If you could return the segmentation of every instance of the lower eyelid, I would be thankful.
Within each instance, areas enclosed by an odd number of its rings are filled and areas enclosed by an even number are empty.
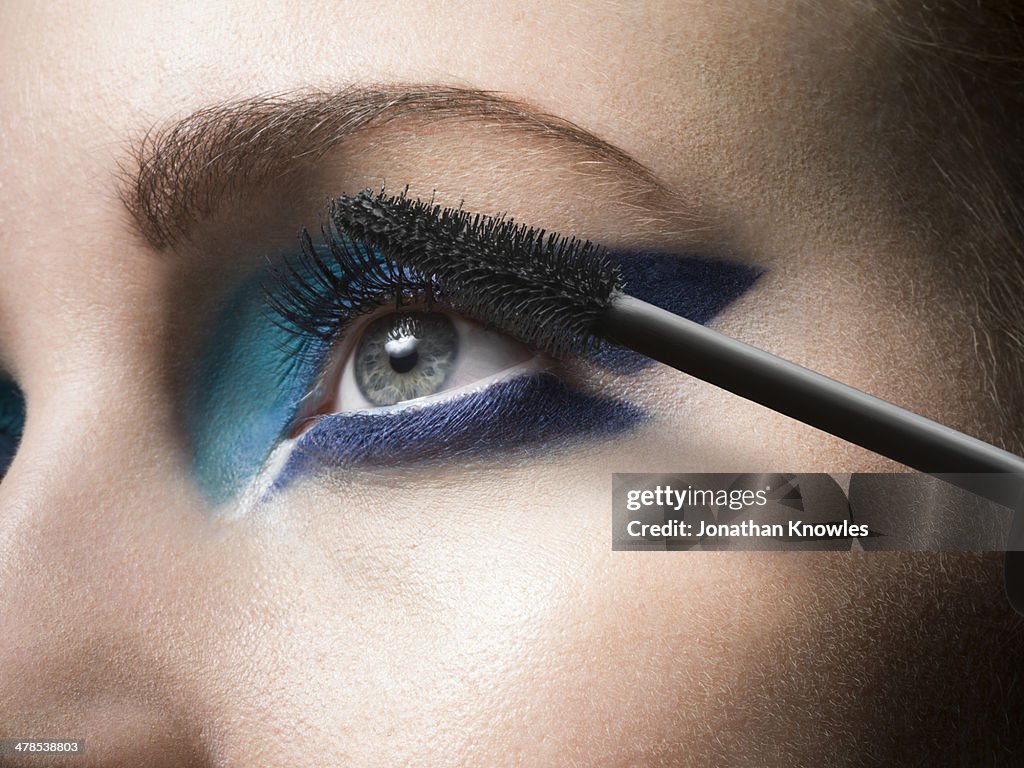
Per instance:
[[[645,419],[644,411],[632,403],[588,394],[571,388],[551,372],[534,371],[496,382],[485,389],[414,408],[405,408],[382,414],[377,409],[324,416],[290,446],[290,453],[272,484],[272,490],[282,490],[298,478],[325,468],[390,467],[470,457],[482,457],[544,451],[575,440],[605,438],[635,427]]]
[[[527,361],[511,367],[484,378],[479,379],[467,384],[430,395],[400,402],[392,405],[340,412],[349,415],[361,414],[371,416],[393,414],[411,408],[420,408],[455,400],[477,392],[481,392],[496,384],[514,379],[532,372],[545,372],[550,370],[555,362],[545,356],[537,356]],[[336,414],[325,414],[320,418]],[[307,426],[312,426],[315,420]]]

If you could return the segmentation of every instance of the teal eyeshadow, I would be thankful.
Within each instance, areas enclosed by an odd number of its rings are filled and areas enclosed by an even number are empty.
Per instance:
[[[210,329],[190,383],[186,405],[186,423],[191,443],[194,472],[201,491],[214,503],[226,502],[235,497],[256,474],[274,446],[291,423],[302,400],[312,390],[320,366],[315,358],[326,354],[326,348],[319,350],[306,347],[301,355],[296,353],[296,337],[268,307],[263,290],[268,274],[265,268],[243,280],[224,301]]]
[[[268,293],[280,300],[284,290],[276,265],[259,269],[240,282],[222,304],[202,346],[194,375],[190,377],[185,418],[191,445],[194,471],[199,488],[214,504],[226,503],[238,495],[262,468],[269,455],[290,428],[304,398],[313,390],[333,343],[291,326],[267,301]],[[303,281],[319,285],[309,266],[287,256],[282,261]],[[338,277],[342,270],[322,243],[314,246],[325,267]],[[323,295],[324,308],[340,309],[346,314],[351,307],[337,308],[334,297]]]
[[[21,390],[13,380],[0,374],[0,479],[4,475],[12,462],[21,439],[25,425],[26,411],[25,401]]]

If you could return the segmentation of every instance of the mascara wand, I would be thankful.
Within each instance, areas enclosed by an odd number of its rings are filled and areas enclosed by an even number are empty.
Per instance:
[[[1022,458],[820,374],[628,295],[619,272],[593,244],[533,229],[503,218],[486,216],[367,190],[357,195],[340,197],[331,205],[330,218],[338,231],[381,251],[387,257],[428,277],[451,297],[454,309],[479,317],[553,355],[586,351],[603,338],[912,468],[933,475],[1013,510],[1024,510],[1024,462]],[[1014,607],[1024,614],[1024,552],[1007,552],[1007,589]],[[1024,514],[1017,514],[1008,549],[1024,548],[1017,539],[1024,537]],[[972,477],[968,473],[998,474],[1002,477]],[[1011,559],[1016,581],[1010,584]]]

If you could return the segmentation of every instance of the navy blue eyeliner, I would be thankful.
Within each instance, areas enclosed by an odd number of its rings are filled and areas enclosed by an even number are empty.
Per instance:
[[[654,251],[612,251],[607,254],[608,260],[620,270],[625,286],[633,296],[692,321],[706,326],[723,310],[752,287],[765,270],[740,262],[713,258],[701,255],[680,255]],[[600,340],[597,350],[589,354],[590,358],[604,367],[621,374],[635,373],[653,364],[654,360],[629,349]]]
[[[484,390],[419,407],[413,406],[379,415],[364,411],[328,415],[322,418],[297,440],[285,466],[273,485],[279,491],[297,477],[325,467],[354,468],[405,466],[470,457],[509,456],[531,452],[543,452],[585,437],[589,439],[605,438],[630,429],[643,421],[646,414],[635,404],[576,391],[551,373],[532,373],[491,385]]]

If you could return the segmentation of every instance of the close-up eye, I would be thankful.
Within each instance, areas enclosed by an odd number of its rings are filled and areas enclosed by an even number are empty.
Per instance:
[[[442,289],[428,273],[407,269],[399,263],[409,243],[385,253],[347,234],[325,229],[326,243],[314,243],[307,234],[300,239],[301,253],[283,259],[271,272],[261,291],[266,310],[260,321],[289,337],[277,346],[284,377],[307,383],[281,434],[246,459],[260,479],[256,487],[286,488],[296,476],[315,476],[326,470],[371,466],[376,468],[532,451],[538,457],[545,451],[587,437],[600,439],[640,424],[644,413],[637,405],[590,390],[585,376],[569,384],[561,368],[572,364],[575,354],[560,361],[538,350],[511,330],[494,328],[487,309],[468,314],[461,310],[472,282],[451,283]],[[685,263],[682,259],[661,255],[665,263]],[[250,435],[241,435],[243,445],[253,445]],[[199,466],[216,466],[217,456]],[[287,416],[281,407],[277,419]]]
[[[402,405],[485,386],[489,382],[525,369],[527,363],[537,356],[524,345],[506,335],[451,313],[422,309],[376,314],[362,328],[354,329],[355,342],[341,346],[340,379],[335,387],[327,386],[326,390],[330,399],[316,408],[319,413],[341,412]]]
[[[353,226],[323,227],[324,243],[302,234],[299,252],[273,263],[261,293],[266,312],[228,311],[233,321],[253,315],[228,349],[215,356],[217,373],[224,376],[224,360],[252,359],[252,346],[278,350],[277,392],[295,392],[295,408],[279,398],[262,417],[224,420],[233,434],[230,449],[202,450],[211,418],[202,417],[197,464],[201,479],[229,477],[230,487],[210,482],[217,500],[238,495],[247,478],[259,479],[254,488],[284,489],[296,477],[361,467],[384,468],[473,457],[485,460],[528,452],[537,461],[547,452],[587,440],[600,441],[643,424],[648,414],[621,384],[609,394],[592,373],[632,378],[652,364],[652,360],[585,335],[594,312],[570,290],[599,292],[621,279],[635,295],[698,323],[706,323],[753,285],[763,271],[744,262],[660,251],[611,251],[577,238],[549,235],[509,219],[484,216],[366,192],[355,198],[337,198],[331,212],[336,218],[344,200],[419,212],[423,220],[406,231],[394,226],[387,244],[369,244]],[[443,248],[447,235],[430,232],[434,226],[445,232],[456,225],[467,262],[441,284],[433,270],[408,265],[413,254]],[[550,286],[537,289],[533,265],[504,275],[482,260],[491,240],[548,271]],[[543,330],[514,321],[527,306],[552,319]],[[230,388],[251,391],[268,386],[252,380],[249,366],[238,372],[251,380],[234,382]],[[197,393],[219,411],[209,396],[221,387],[204,385]],[[588,273],[585,263],[608,271],[606,275]],[[263,430],[259,442],[249,424]]]

